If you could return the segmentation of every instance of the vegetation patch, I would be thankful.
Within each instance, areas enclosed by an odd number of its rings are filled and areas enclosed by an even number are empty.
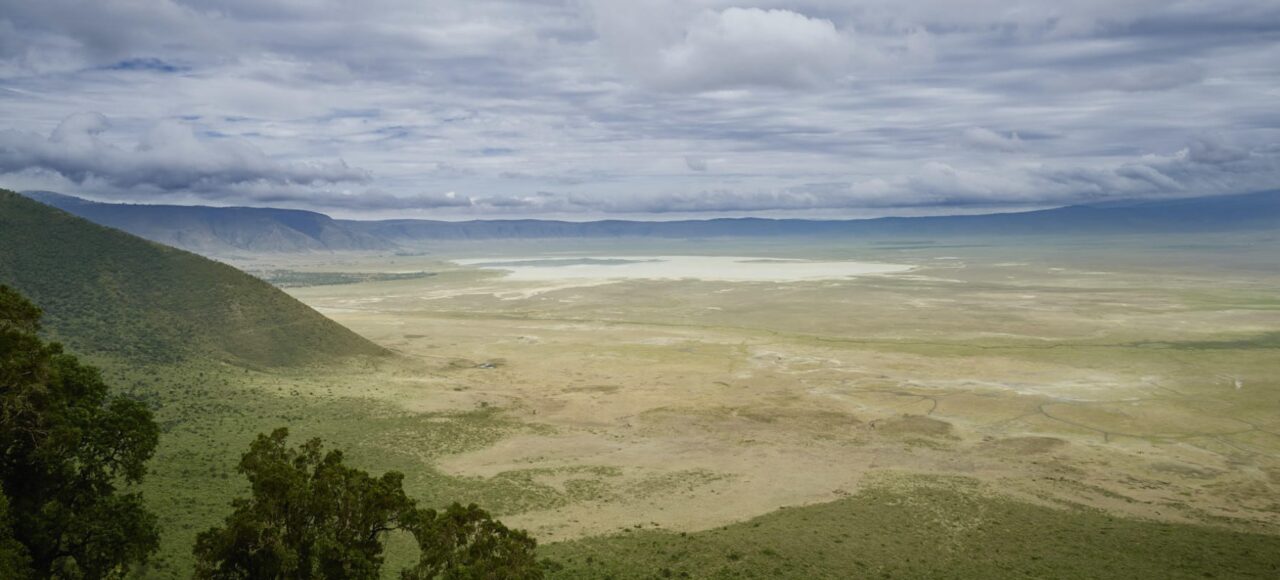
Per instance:
[[[501,478],[475,478],[447,475],[431,464],[440,455],[478,449],[514,432],[542,432],[542,427],[510,421],[496,408],[454,413],[413,413],[378,399],[326,394],[324,388],[334,380],[323,371],[264,372],[210,363],[138,366],[98,357],[108,383],[119,386],[122,393],[151,407],[163,432],[147,477],[140,487],[147,506],[159,517],[160,549],[139,572],[139,577],[161,579],[190,576],[195,563],[191,551],[197,533],[218,524],[227,512],[230,500],[246,492],[246,484],[236,469],[242,452],[258,435],[286,425],[301,438],[317,438],[347,450],[352,465],[377,473],[396,471],[404,473],[404,491],[424,506],[441,508],[455,502],[476,503],[497,514],[510,514],[541,505],[528,489]],[[418,550],[412,539],[394,536],[388,539],[387,566],[394,570],[411,564]]]
[[[549,570],[549,578],[956,578],[1272,578],[1280,573],[1280,536],[1242,532],[1199,525],[1164,523],[1119,517],[1089,508],[1056,509],[999,496],[969,479],[914,476],[876,484],[849,498],[829,503],[782,510],[744,522],[695,533],[644,530],[546,545],[539,552],[555,563]]]
[[[953,426],[948,422],[921,415],[902,415],[895,417],[873,422],[871,425],[877,432],[897,436],[909,437],[918,436],[947,439],[956,438],[953,434]]]
[[[996,452],[1018,455],[1040,454],[1056,450],[1066,445],[1067,441],[1055,437],[1033,436],[1025,436],[994,439],[984,442],[984,446]]]
[[[251,273],[268,282],[278,287],[285,288],[294,288],[333,285],[355,284],[369,282],[395,281],[421,279],[436,276],[434,272],[414,272],[392,273],[366,272],[314,272],[287,270],[264,270]]]

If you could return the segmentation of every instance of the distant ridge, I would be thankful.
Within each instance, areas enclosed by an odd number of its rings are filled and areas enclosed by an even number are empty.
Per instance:
[[[0,190],[0,284],[11,285],[45,310],[46,330],[77,352],[101,354],[136,361],[164,363],[203,358],[254,367],[294,366],[320,363],[351,355],[383,355],[387,351],[327,318],[269,284],[221,263],[107,228],[5,190]]]
[[[1125,234],[1253,231],[1280,231],[1280,190],[1253,193],[1176,199],[1102,203],[1016,213],[839,220],[736,218],[666,221],[609,220],[580,222],[549,220],[477,220],[456,222],[412,219],[368,221],[331,219],[319,213],[265,208],[214,208],[198,206],[159,206],[98,203],[47,192],[29,192],[25,195],[106,225],[198,252],[215,255],[236,251],[279,252],[382,250],[434,241],[557,238],[610,238],[643,237],[679,239],[722,237],[820,236],[900,237],[904,236]]]
[[[1255,193],[1152,201],[1115,202],[1095,205],[1080,205],[1029,212],[947,216],[904,217],[846,220],[735,218],[669,221],[635,221],[613,220],[578,222],[542,220],[488,220],[453,222],[420,220],[338,221],[346,227],[398,243],[432,240],[476,239],[653,237],[668,238],[797,236],[854,236],[877,237],[971,235],[1045,235],[1252,231],[1280,231],[1280,190]]]
[[[23,195],[97,223],[125,231],[153,241],[207,255],[230,255],[238,253],[288,253],[386,250],[394,247],[392,243],[378,237],[348,229],[324,214],[299,210],[267,208],[124,204],[101,203],[47,191],[29,191]]]

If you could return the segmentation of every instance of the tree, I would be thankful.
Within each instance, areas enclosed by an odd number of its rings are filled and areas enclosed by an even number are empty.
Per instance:
[[[418,566],[403,573],[406,579],[457,578],[494,578],[533,579],[542,577],[533,557],[535,542],[521,531],[510,531],[479,508],[454,505],[443,513],[420,509],[403,493],[401,473],[391,471],[376,479],[363,471],[343,465],[344,455],[339,449],[325,452],[319,439],[312,439],[293,450],[287,446],[288,430],[281,427],[269,435],[259,435],[237,467],[251,482],[251,497],[233,500],[233,512],[222,525],[199,534],[194,550],[197,560],[196,577],[206,579],[370,579],[380,577],[385,536],[397,528],[412,532],[423,550]]]
[[[401,514],[413,506],[401,489],[401,474],[393,472],[376,479],[364,472],[343,465],[343,452],[334,450],[324,453],[319,439],[312,439],[295,450],[287,447],[288,430],[281,428],[269,435],[259,435],[237,467],[250,480],[252,497],[233,501],[234,511],[221,526],[199,534],[194,551],[197,557],[197,578],[377,578],[382,560],[382,536],[394,528]]]
[[[0,578],[22,578],[31,576],[29,556],[25,547],[13,535],[12,523],[9,513],[9,504],[7,496],[0,492]]]
[[[428,509],[415,510],[406,516],[405,527],[412,532],[419,544],[420,556],[418,565],[402,572],[402,580],[470,580],[533,579],[542,577],[541,569],[535,558],[536,541],[520,530],[511,530],[474,504],[465,507],[455,503],[442,512]]]
[[[39,338],[41,310],[7,286],[0,285],[0,484],[6,505],[0,524],[0,571],[20,570],[13,575],[46,578],[110,578],[123,576],[131,565],[142,563],[159,546],[156,518],[144,508],[138,493],[117,493],[117,484],[137,484],[145,474],[145,464],[158,444],[159,430],[149,410],[142,403],[112,395],[96,368],[82,364],[56,343],[46,343]]]

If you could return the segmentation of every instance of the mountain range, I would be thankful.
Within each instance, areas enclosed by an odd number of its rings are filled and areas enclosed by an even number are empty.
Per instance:
[[[440,240],[488,240],[542,238],[603,238],[648,237],[680,239],[719,237],[817,236],[901,237],[905,236],[1125,234],[1254,231],[1280,231],[1280,189],[1256,193],[1077,205],[1027,212],[953,216],[904,217],[846,220],[727,218],[701,220],[651,221],[610,220],[577,222],[539,219],[450,221],[406,219],[365,221],[335,219],[317,212],[272,208],[187,206],[101,203],[50,192],[24,192],[28,197],[107,226],[120,229],[151,240],[204,254],[384,251]]]

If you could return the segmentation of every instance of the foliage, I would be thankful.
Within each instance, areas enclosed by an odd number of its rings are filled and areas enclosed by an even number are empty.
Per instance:
[[[40,327],[40,310],[7,286],[0,285],[0,482],[5,496],[0,515],[0,570],[6,578],[28,574],[38,577],[101,578],[122,576],[130,565],[144,562],[158,545],[156,517],[145,509],[138,493],[116,494],[117,483],[137,484],[145,473],[145,464],[157,446],[159,431],[149,410],[140,402],[110,395],[96,368],[80,364],[75,357],[63,353],[59,343],[45,344],[36,334]]]
[[[376,578],[381,564],[382,536],[393,529],[403,511],[413,508],[401,487],[402,475],[393,472],[376,479],[366,473],[343,465],[343,452],[334,450],[324,453],[319,439],[312,439],[296,449],[286,447],[288,430],[279,428],[270,435],[260,435],[241,460],[238,470],[250,481],[252,497],[233,501],[234,510],[223,526],[200,534],[195,549],[198,560],[197,577],[207,578]]]
[[[11,518],[9,514],[9,499],[0,489],[0,578],[17,579],[31,576],[30,558],[25,546],[14,537]]]
[[[323,316],[268,283],[220,263],[92,223],[8,191],[0,190],[0,282],[13,286],[47,311],[47,324],[54,335],[79,353],[101,353],[133,363],[173,363],[204,359],[228,361],[242,366],[273,367],[320,363],[344,356],[386,354],[383,349]]]
[[[413,534],[419,545],[420,557],[418,565],[402,573],[403,580],[428,580],[440,578],[453,580],[506,579],[529,579],[541,577],[540,567],[535,559],[536,541],[520,530],[510,530],[474,504],[465,507],[455,503],[443,511],[417,510],[407,514],[405,525]]]
[[[311,439],[294,450],[287,446],[288,429],[281,428],[268,435],[259,435],[237,467],[250,481],[251,497],[233,501],[234,512],[219,526],[199,534],[194,551],[197,560],[196,577],[210,579],[271,578],[373,579],[380,576],[386,534],[399,528],[413,533],[422,552],[417,566],[403,573],[405,579],[461,578],[540,578],[540,570],[534,560],[535,542],[521,531],[511,531],[474,505],[465,508],[455,504],[443,512],[419,508],[402,491],[403,474],[392,471],[378,478],[343,464],[344,456],[338,449],[325,452],[319,439]]]

